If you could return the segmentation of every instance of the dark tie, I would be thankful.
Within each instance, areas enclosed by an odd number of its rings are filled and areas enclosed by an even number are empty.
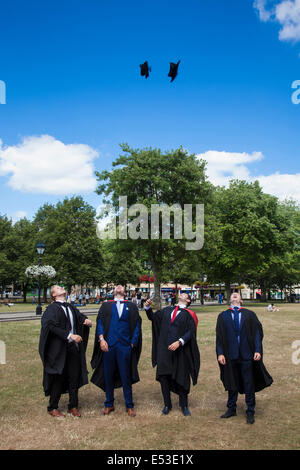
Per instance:
[[[239,338],[240,330],[239,313],[239,307],[234,307],[234,320],[235,332],[237,339]]]
[[[62,305],[66,308],[67,317],[69,322],[70,330],[72,329],[72,325],[71,320],[69,309],[68,306],[69,308],[69,304],[66,302],[65,301]]]

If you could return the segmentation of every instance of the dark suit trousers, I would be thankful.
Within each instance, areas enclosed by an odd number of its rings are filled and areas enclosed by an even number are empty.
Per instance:
[[[164,405],[169,407],[170,408],[172,407],[170,391],[171,386],[171,382],[172,380],[170,375],[161,375],[160,378],[161,389],[164,401]],[[178,386],[179,388],[179,405],[181,408],[189,406],[188,405],[188,395],[182,387]]]
[[[235,378],[235,382],[238,384],[242,379],[245,392],[245,400],[247,407],[246,414],[254,414],[255,410],[255,396],[253,380],[253,365],[252,360],[247,361],[241,360],[232,360],[233,371]],[[238,396],[238,391],[228,391],[228,399],[227,406],[230,411],[236,411],[236,404]]]
[[[122,384],[125,403],[127,408],[133,408],[134,406],[132,394],[131,365],[131,359],[132,349],[131,345],[122,345],[119,343],[109,347],[109,351],[104,353],[104,368],[105,388],[106,394],[105,407],[112,407],[114,404],[114,381],[115,371],[118,367]]]
[[[56,374],[53,375],[53,381],[51,386],[49,406],[48,407],[48,411],[58,408],[59,400],[60,400],[64,385],[66,383],[68,384],[69,400],[68,409],[77,408],[78,406],[78,390],[80,373],[81,369],[80,360],[80,356],[78,348],[74,342],[70,342],[67,347],[67,351],[66,360],[64,368],[62,375]]]

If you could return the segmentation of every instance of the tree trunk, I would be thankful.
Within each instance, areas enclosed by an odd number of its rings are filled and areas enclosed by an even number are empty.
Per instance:
[[[266,282],[264,279],[261,283],[261,300],[262,302],[266,302],[267,298],[266,286]]]
[[[27,283],[22,283],[23,300],[24,303],[28,302],[27,301]]]
[[[231,290],[231,285],[230,281],[226,281],[225,284],[226,298],[228,306],[230,304]]]
[[[159,273],[158,266],[155,261],[151,260],[152,264],[154,280],[154,304],[156,309],[160,309],[161,307],[161,298],[160,294],[161,288],[160,277]]]
[[[43,297],[44,303],[47,303],[47,287],[48,289],[47,285],[45,286],[44,287]]]

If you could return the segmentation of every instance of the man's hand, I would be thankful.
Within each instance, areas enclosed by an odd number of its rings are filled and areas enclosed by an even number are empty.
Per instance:
[[[107,343],[103,338],[100,342],[100,347],[103,352],[108,352],[108,345]]]
[[[89,327],[93,326],[92,325],[92,321],[88,319],[85,319],[84,323],[83,324]]]
[[[174,351],[178,349],[179,348],[181,343],[180,343],[179,339],[178,341],[176,341],[170,345],[168,346],[168,350]]]
[[[254,357],[254,361],[259,361],[261,358],[261,354],[257,352],[255,352]]]
[[[218,361],[221,365],[225,365],[226,364],[226,360],[224,355],[219,355],[217,359],[218,359]]]
[[[147,299],[146,303],[145,301],[145,306],[150,307],[152,303],[152,300],[151,299]]]
[[[82,341],[82,337],[78,335],[74,334],[73,333],[70,337],[70,339],[76,343],[81,343]]]
[[[132,342],[131,344],[132,350],[135,346]]]

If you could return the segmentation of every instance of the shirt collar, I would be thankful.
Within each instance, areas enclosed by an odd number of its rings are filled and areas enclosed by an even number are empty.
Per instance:
[[[239,311],[242,307],[239,305],[240,306],[236,305],[231,305],[230,308],[232,310],[234,310],[235,307],[238,307]]]

